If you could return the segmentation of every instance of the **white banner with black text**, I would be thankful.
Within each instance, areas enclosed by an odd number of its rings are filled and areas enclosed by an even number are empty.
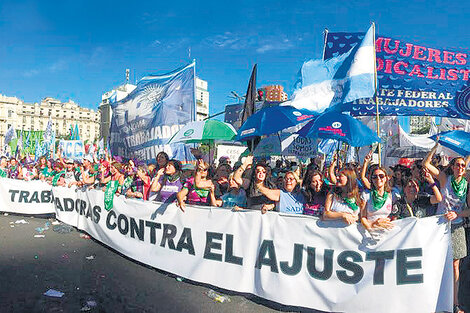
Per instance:
[[[314,217],[285,215],[272,212],[263,215],[258,211],[233,212],[225,209],[187,206],[184,213],[174,204],[165,204],[126,199],[122,196],[115,197],[113,209],[109,211],[104,210],[104,194],[100,191],[89,191],[83,192],[61,187],[53,187],[56,215],[58,219],[85,231],[101,242],[131,258],[154,267],[189,279],[240,292],[249,293],[283,304],[339,312],[423,312],[452,311],[452,262],[449,226],[440,216],[418,219],[410,218],[394,222],[393,229],[373,238],[358,224],[349,226],[333,221],[322,221]]]

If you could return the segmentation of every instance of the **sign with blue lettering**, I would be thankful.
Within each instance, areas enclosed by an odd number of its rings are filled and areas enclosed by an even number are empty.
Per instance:
[[[61,140],[59,143],[59,148],[61,151],[62,157],[66,159],[80,160],[83,158],[84,154],[84,145],[82,140]]]
[[[469,98],[470,88],[468,84],[470,72],[469,58],[469,51],[460,51],[431,48],[386,37],[377,37],[376,42],[376,53],[378,86],[377,99],[380,115],[397,115],[416,116],[423,115],[470,119],[470,103]],[[324,59],[328,59],[339,54],[346,52],[363,38],[364,34],[360,33],[328,33],[324,53]],[[345,105],[344,111],[349,111],[354,115],[375,115],[376,109],[374,98],[360,99]]]

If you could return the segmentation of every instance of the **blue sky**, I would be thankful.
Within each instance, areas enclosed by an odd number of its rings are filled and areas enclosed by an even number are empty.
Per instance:
[[[208,81],[210,94],[210,114],[221,112],[226,104],[235,103],[228,97],[232,89],[240,94],[245,94],[252,66],[258,62],[258,87],[269,84],[282,84],[290,96],[300,66],[308,59],[321,57],[323,41],[322,31],[327,28],[331,31],[366,31],[371,21],[376,21],[378,34],[438,48],[470,48],[470,33],[468,29],[470,10],[470,1],[295,1],[133,1],[9,1],[1,0],[0,5],[0,94],[16,96],[27,102],[37,102],[48,96],[65,101],[71,99],[83,106],[97,109],[102,94],[125,81],[125,68],[131,68],[131,79],[138,79],[147,74],[168,72],[189,62],[188,49],[191,48],[191,59],[196,58],[197,75]]]

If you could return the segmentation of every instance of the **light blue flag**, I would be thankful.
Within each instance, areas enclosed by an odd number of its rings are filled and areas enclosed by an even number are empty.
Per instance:
[[[74,133],[75,137],[73,140],[80,140],[79,129],[78,124],[75,125],[75,129]]]
[[[6,145],[10,143],[12,139],[16,138],[16,134],[13,126],[10,126],[4,136],[4,144]]]
[[[17,143],[17,149],[18,149],[22,150],[23,148],[23,131],[19,131],[19,137]]]
[[[307,109],[321,113],[330,108],[341,110],[341,104],[351,102],[358,99],[372,97],[375,93],[375,85],[374,74],[375,70],[374,43],[374,27],[372,24],[362,41],[357,44],[347,52],[327,60],[311,60],[303,64],[300,73],[301,87],[295,91],[292,101],[285,103],[300,109]]]

